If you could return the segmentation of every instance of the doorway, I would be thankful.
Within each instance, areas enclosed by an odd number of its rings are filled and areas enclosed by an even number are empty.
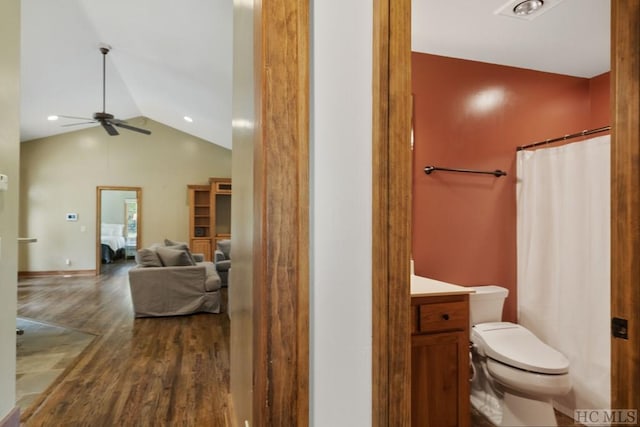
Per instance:
[[[140,246],[142,225],[142,208],[141,204],[142,192],[142,187],[128,187],[98,186],[96,192],[96,275],[100,275],[103,269],[103,264],[110,264],[135,257],[135,253]]]
[[[611,77],[613,142],[612,147],[612,316],[638,321],[640,302],[636,284],[639,272],[638,257],[640,242],[637,236],[640,201],[638,194],[639,169],[637,157],[640,133],[639,88],[640,73],[637,64],[640,53],[640,34],[637,30],[640,19],[640,5],[633,0],[617,0],[611,3],[612,66]],[[409,255],[403,243],[410,235],[403,227],[404,215],[389,208],[389,200],[409,196],[410,184],[403,191],[391,177],[377,180],[376,194],[382,200],[380,209],[374,209],[374,224],[382,224],[374,233],[374,256],[385,261],[374,269],[373,289],[374,305],[385,309],[373,311],[374,342],[373,397],[373,425],[407,425],[408,418],[403,410],[402,390],[410,389],[410,373],[406,346],[400,347],[402,351],[389,345],[400,330],[406,329],[406,319],[398,315],[390,301],[406,298],[409,286],[396,281],[398,272],[402,272],[407,283],[409,275]],[[401,177],[403,168],[409,170],[412,165],[401,144],[393,145],[393,136],[399,129],[401,137],[410,135],[409,90],[407,86],[410,49],[407,36],[411,18],[410,2],[385,1],[376,3],[374,14],[374,38],[381,43],[374,43],[374,55],[378,55],[378,61],[374,61],[375,91],[380,105],[375,104],[374,127],[374,174],[383,175],[398,173]],[[639,332],[637,328],[626,339],[612,339],[612,408],[640,408],[637,391],[640,386],[640,369],[637,365]],[[388,106],[394,101],[407,108],[403,115]],[[399,255],[392,258],[382,256],[388,253]],[[377,231],[385,234],[376,238]],[[375,83],[383,84],[381,88],[375,87]]]

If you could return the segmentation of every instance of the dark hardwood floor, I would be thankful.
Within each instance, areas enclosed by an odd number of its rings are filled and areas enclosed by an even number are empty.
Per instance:
[[[22,415],[22,426],[204,426],[219,427],[232,426],[228,405],[229,383],[229,320],[226,314],[200,314],[176,317],[133,319],[127,273],[131,263],[110,264],[102,276],[30,278],[20,280],[18,286],[18,315],[93,334],[98,336],[51,386]]]

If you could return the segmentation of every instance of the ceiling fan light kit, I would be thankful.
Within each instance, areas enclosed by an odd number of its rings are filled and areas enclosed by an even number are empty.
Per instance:
[[[93,123],[99,123],[110,136],[120,135],[116,127],[133,131],[147,135],[151,135],[151,131],[130,125],[125,121],[115,118],[114,115],[106,112],[106,55],[111,51],[111,46],[104,44],[102,44],[99,49],[103,56],[102,78],[103,84],[102,112],[94,112],[92,118],[87,118],[72,116],[59,115],[58,117],[72,119],[85,120],[85,122],[68,124],[61,126],[71,126],[88,124]]]

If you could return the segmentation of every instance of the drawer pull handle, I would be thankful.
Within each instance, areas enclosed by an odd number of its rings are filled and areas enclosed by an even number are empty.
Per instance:
[[[442,319],[445,320],[449,320],[449,315],[446,313],[442,315]]]

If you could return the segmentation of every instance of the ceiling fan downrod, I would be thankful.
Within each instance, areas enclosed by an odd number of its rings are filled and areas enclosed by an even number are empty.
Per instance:
[[[106,114],[106,60],[106,56],[110,50],[110,48],[106,46],[101,46],[100,50],[103,56],[103,105],[102,112]]]

